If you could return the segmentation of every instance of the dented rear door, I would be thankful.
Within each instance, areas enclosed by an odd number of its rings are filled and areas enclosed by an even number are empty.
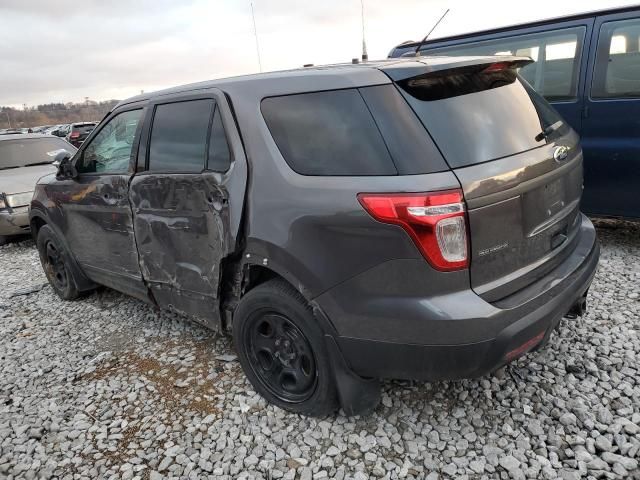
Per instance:
[[[224,258],[235,250],[246,180],[246,169],[241,145],[224,95],[216,89],[199,94],[173,95],[150,104],[139,159],[140,171],[132,179],[130,187],[130,200],[133,211],[134,227],[141,271],[144,279],[159,306],[192,316],[209,327],[218,328],[220,317],[219,308],[221,269]]]

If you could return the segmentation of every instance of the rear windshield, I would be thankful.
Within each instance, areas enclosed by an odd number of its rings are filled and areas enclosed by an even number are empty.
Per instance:
[[[395,86],[389,84],[378,86],[298,94],[263,99],[261,107],[263,116],[276,144],[285,160],[293,170],[300,174],[319,176],[344,176],[401,175],[427,173],[448,169],[444,160],[418,119],[405,102]]]
[[[399,82],[403,94],[433,138],[451,167],[456,168],[468,166],[512,155],[544,145],[549,137],[543,134],[543,116],[546,123],[554,123],[561,120],[547,102],[521,81],[513,68],[505,68],[494,71],[483,65],[451,71],[438,75],[430,74]]]
[[[82,124],[78,125],[74,125],[72,129],[81,133],[88,133],[92,131],[95,127],[95,124]]]
[[[75,153],[75,148],[63,140],[55,136],[50,138],[38,138],[26,139],[6,140],[0,141],[0,170],[49,163],[53,162],[57,153],[61,150],[66,150],[70,153]]]

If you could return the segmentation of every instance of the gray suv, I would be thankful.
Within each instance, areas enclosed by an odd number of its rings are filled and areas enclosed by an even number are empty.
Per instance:
[[[582,155],[577,135],[516,72],[530,60],[518,57],[425,57],[269,73],[193,84],[132,98],[117,105],[70,159],[61,154],[59,172],[39,180],[31,206],[30,220],[44,269],[55,292],[69,300],[102,284],[158,306],[184,314],[213,329],[231,333],[242,367],[255,389],[273,404],[298,413],[323,416],[341,406],[348,415],[370,411],[379,402],[379,378],[452,379],[481,376],[545,344],[562,317],[583,314],[588,289],[596,269],[600,250],[592,224],[579,210],[582,187]]]

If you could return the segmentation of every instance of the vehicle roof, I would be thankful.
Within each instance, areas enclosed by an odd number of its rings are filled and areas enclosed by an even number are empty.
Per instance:
[[[253,96],[262,94],[264,96],[274,95],[276,91],[286,91],[290,85],[290,93],[294,93],[300,89],[300,82],[304,80],[307,91],[318,91],[332,89],[337,76],[353,87],[390,82],[389,78],[396,81],[413,76],[463,66],[501,61],[529,60],[528,57],[504,56],[476,56],[458,57],[436,56],[422,56],[410,58],[396,58],[358,63],[338,64],[306,67],[288,70],[254,74],[211,80],[179,86],[135,96],[117,103],[114,109],[126,104],[150,100],[162,96],[211,88],[219,88],[223,90],[233,87],[234,92],[245,92]],[[387,76],[379,76],[382,71]]]
[[[603,9],[568,15],[521,23],[489,29],[474,31],[466,33],[431,39],[424,42],[425,46],[432,44],[450,40],[464,39],[464,38],[505,32],[519,28],[540,26],[562,22],[612,14],[636,11],[640,11],[640,5],[620,7],[607,9]],[[396,45],[394,48],[404,48],[417,47],[420,41],[413,41]]]
[[[14,134],[0,135],[0,141],[8,140],[25,139],[50,138],[59,138],[53,136],[44,134],[36,133],[24,133],[22,134]]]

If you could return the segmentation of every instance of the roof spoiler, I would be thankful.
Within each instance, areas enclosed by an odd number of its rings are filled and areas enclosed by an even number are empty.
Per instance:
[[[482,57],[451,57],[451,63],[444,63],[438,62],[430,65],[429,57],[416,57],[414,61],[400,62],[391,65],[382,69],[395,83],[404,80],[416,77],[432,76],[446,76],[457,73],[473,72],[478,73],[483,70],[488,73],[495,72],[506,69],[517,69],[534,62],[530,57],[512,56],[486,56]]]

